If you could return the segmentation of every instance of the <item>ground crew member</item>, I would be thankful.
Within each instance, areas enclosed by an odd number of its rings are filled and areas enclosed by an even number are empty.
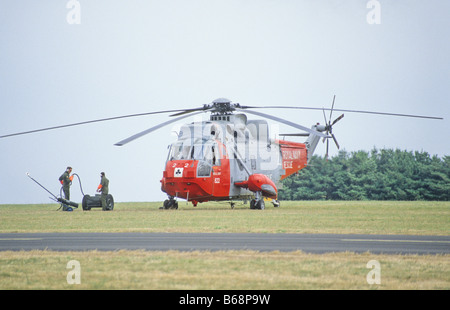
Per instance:
[[[109,181],[106,177],[104,172],[101,172],[101,181],[97,189],[97,192],[101,192],[101,196],[102,210],[107,210],[106,199],[107,196],[109,192]]]
[[[72,167],[69,166],[63,174],[59,177],[59,181],[60,181],[63,187],[63,189],[64,195],[66,200],[70,200],[70,187],[71,183],[73,180],[73,174],[71,177],[70,174],[72,171]]]

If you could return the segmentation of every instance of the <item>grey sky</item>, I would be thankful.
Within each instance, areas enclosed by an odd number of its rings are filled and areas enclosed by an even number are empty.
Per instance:
[[[445,119],[439,121],[347,113],[333,129],[341,146],[349,151],[389,148],[424,151],[441,156],[449,155],[450,110],[449,99],[450,72],[449,1],[380,0],[381,24],[367,24],[367,0],[325,1],[274,0],[206,1],[94,1],[80,0],[80,24],[68,24],[68,1],[0,1],[0,135],[87,120],[168,109],[196,108],[222,96],[245,105],[286,105],[329,107],[335,94],[337,108],[439,116]],[[110,180],[110,191],[117,201],[153,201],[166,199],[159,184],[167,154],[167,145],[174,140],[173,126],[169,126],[122,147],[112,146],[118,141],[167,120],[167,115],[154,115],[0,139],[0,203],[47,203],[49,195],[25,176],[26,171],[53,192],[59,194],[58,178],[69,164],[81,176],[84,193],[94,195],[102,170]],[[269,110],[275,115],[308,127],[317,122],[324,122],[321,111]],[[71,200],[82,202],[78,182],[74,181]],[[316,154],[324,155],[326,145],[320,144]],[[279,126],[281,132],[293,132],[297,130]],[[333,144],[329,154],[337,154]]]

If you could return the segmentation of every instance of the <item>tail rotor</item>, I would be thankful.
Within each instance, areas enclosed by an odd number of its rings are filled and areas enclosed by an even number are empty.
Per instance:
[[[338,149],[340,149],[340,146],[335,136],[332,131],[333,126],[344,117],[344,113],[338,117],[332,122],[331,122],[333,110],[334,109],[335,99],[336,96],[334,95],[330,112],[330,115],[328,121],[327,121],[325,113],[325,109],[323,109],[323,113],[326,127],[325,126],[327,136],[331,136],[331,137],[335,143]],[[323,142],[327,141],[326,149],[326,153],[325,157],[328,161],[329,143],[329,138],[325,138],[324,137]]]

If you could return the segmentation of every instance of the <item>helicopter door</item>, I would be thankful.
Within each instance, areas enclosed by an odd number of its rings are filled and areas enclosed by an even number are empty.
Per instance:
[[[197,177],[200,178],[210,177],[212,169],[213,163],[214,158],[212,154],[212,148],[211,144],[207,143],[203,144],[198,144],[194,145],[193,154],[194,159],[198,160],[197,171]]]
[[[230,170],[228,157],[226,155],[226,151],[225,146],[219,142],[214,144],[211,150],[213,157],[212,177],[213,187],[213,196],[218,197],[229,197],[230,183]]]

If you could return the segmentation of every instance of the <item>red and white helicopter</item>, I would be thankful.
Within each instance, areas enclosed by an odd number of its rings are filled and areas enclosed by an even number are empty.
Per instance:
[[[137,116],[165,113],[172,113],[172,119],[134,135],[115,144],[121,146],[163,127],[191,116],[206,112],[211,112],[210,121],[193,122],[182,126],[178,134],[178,139],[169,146],[169,152],[161,181],[161,190],[169,195],[161,208],[168,209],[178,209],[178,198],[190,201],[195,207],[199,202],[214,201],[230,201],[233,209],[234,202],[239,200],[250,201],[250,209],[265,209],[264,197],[271,198],[275,207],[279,207],[278,192],[282,180],[306,167],[321,138],[327,142],[327,157],[330,137],[340,147],[332,130],[334,125],[343,118],[344,114],[331,121],[333,111],[363,113],[434,119],[443,119],[439,117],[365,111],[334,109],[334,97],[331,109],[325,108],[285,106],[244,106],[224,98],[219,98],[199,108],[179,110],[168,110],[120,116],[58,126],[0,136],[2,138],[41,131]],[[325,125],[315,124],[310,128],[267,114],[253,110],[266,108],[323,110]],[[243,112],[273,120],[300,130],[305,133],[287,134],[283,136],[307,136],[305,143],[294,142],[270,138],[269,125],[265,120],[249,120]],[[325,111],[331,111],[327,121]]]
[[[282,180],[306,167],[321,138],[326,139],[328,156],[329,138],[333,139],[339,149],[339,145],[332,131],[333,126],[344,117],[344,113],[331,122],[332,111],[340,111],[427,118],[436,118],[434,117],[365,111],[334,109],[334,97],[331,109],[303,107],[291,107],[269,106],[262,107],[244,106],[224,98],[219,98],[200,108],[183,110],[170,116],[179,116],[121,141],[115,144],[121,146],[164,126],[190,116],[205,112],[211,112],[210,121],[195,122],[183,125],[175,142],[171,144],[161,182],[161,190],[169,196],[164,202],[164,209],[178,208],[177,199],[184,199],[191,202],[195,207],[199,202],[214,201],[230,201],[232,208],[237,200],[250,200],[250,209],[265,209],[264,197],[271,198],[275,207],[280,206],[277,197]],[[325,120],[325,125],[315,124],[310,128],[267,114],[255,111],[256,108],[285,108],[323,110]],[[305,132],[296,134],[285,134],[285,136],[307,136],[306,142],[300,143],[270,138],[268,122],[264,120],[249,120],[244,113],[235,113],[243,110],[247,113],[273,120],[290,126]],[[325,110],[331,110],[328,121],[325,115]]]

